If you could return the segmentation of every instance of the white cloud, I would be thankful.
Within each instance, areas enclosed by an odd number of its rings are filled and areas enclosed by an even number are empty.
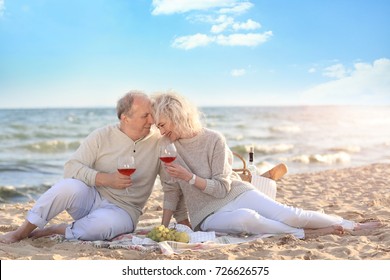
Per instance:
[[[339,79],[345,77],[347,73],[346,68],[341,64],[335,64],[324,69],[323,75],[329,77],[333,78],[337,78]]]
[[[256,46],[261,44],[267,41],[272,35],[272,31],[267,31],[269,32],[259,33],[235,34],[227,35],[218,35],[216,39],[216,42],[221,45],[230,46]]]
[[[226,15],[222,15],[213,21],[217,24],[214,24],[211,28],[211,32],[214,33],[220,33],[224,31],[235,22],[233,17],[227,17]]]
[[[244,13],[254,6],[250,1],[240,0],[153,0],[152,4],[153,8],[152,13],[154,15],[182,13],[193,11],[204,11],[204,14],[199,14],[193,13],[185,18],[193,23],[199,22],[206,23],[211,25],[210,34],[197,33],[192,35],[181,36],[174,39],[172,46],[179,49],[189,50],[197,47],[206,46],[212,43],[225,46],[245,46],[252,47],[257,46],[269,40],[272,35],[272,31],[260,33],[240,33],[240,31],[250,31],[261,28],[261,24],[251,19],[241,22],[237,22],[234,16]]]
[[[226,14],[242,14],[246,12],[251,9],[254,5],[252,3],[248,2],[243,2],[239,3],[236,3],[233,7],[229,8],[223,8],[219,10],[219,13]]]
[[[0,17],[2,17],[4,13],[5,8],[5,4],[4,0],[0,0]]]
[[[202,18],[205,20],[207,20],[207,22],[212,22],[214,23],[211,28],[211,32],[215,34],[217,33],[221,33],[228,29],[231,26],[231,30],[235,31],[244,30],[253,30],[261,28],[261,26],[259,23],[249,19],[245,22],[235,22],[234,18],[233,17],[229,17],[225,15],[220,15],[217,19],[213,19],[209,17],[207,18]],[[201,17],[197,19],[202,19]]]
[[[231,76],[236,77],[242,76],[246,74],[246,70],[244,69],[233,69],[231,72]]]
[[[246,22],[242,23],[234,23],[233,25],[233,29],[237,31],[238,30],[252,30],[261,28],[261,25],[257,22],[254,21],[250,19],[249,18]]]
[[[316,72],[316,68],[313,67],[309,69],[308,72],[311,73],[315,73]]]
[[[203,46],[206,46],[211,43],[215,43],[219,45],[230,46],[249,46],[251,47],[259,45],[265,42],[272,36],[272,32],[269,31],[261,34],[257,33],[237,34],[213,36],[199,33],[194,35],[185,36],[179,37],[175,39],[172,45],[173,47],[187,50],[190,49]]]
[[[316,86],[304,92],[303,97],[307,102],[315,103],[321,101],[322,104],[324,100],[328,103],[336,103],[343,99],[343,104],[363,104],[375,102],[378,104],[390,104],[390,59],[386,58],[382,58],[374,61],[372,64],[368,63],[356,63],[353,70],[337,79]],[[342,69],[345,67],[336,66],[334,70],[339,68]]]
[[[168,14],[183,13],[195,10],[205,10],[213,8],[222,8],[241,11],[245,9],[245,5],[237,0],[153,0],[152,5],[154,7],[152,13],[154,15]]]
[[[202,34],[198,33],[198,34],[186,36],[183,36],[175,39],[172,45],[173,47],[186,50],[191,49],[202,46],[206,46],[216,39],[205,34]]]

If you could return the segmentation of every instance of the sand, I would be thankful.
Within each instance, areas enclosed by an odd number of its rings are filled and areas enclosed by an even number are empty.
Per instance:
[[[146,252],[124,249],[117,249],[97,248],[89,244],[76,244],[69,242],[59,242],[48,237],[36,239],[26,239],[14,244],[0,244],[0,260],[7,260],[141,260],[269,260],[390,260],[390,233],[389,228],[390,206],[390,164],[374,164],[368,166],[327,171],[312,173],[287,175],[278,182],[277,201],[311,210],[323,210],[327,213],[334,214],[359,222],[370,220],[379,220],[385,223],[383,227],[368,231],[348,232],[342,236],[330,235],[301,240],[295,238],[290,235],[276,236],[240,244],[233,244],[213,249],[194,251],[186,251],[180,254],[166,255],[159,252]],[[13,230],[24,221],[25,214],[34,202],[20,204],[4,204],[0,206],[0,234]],[[156,187],[141,219],[144,222],[151,220],[158,221],[162,212],[161,207],[162,192],[160,187]],[[62,213],[51,222],[55,223],[70,221],[69,215]]]

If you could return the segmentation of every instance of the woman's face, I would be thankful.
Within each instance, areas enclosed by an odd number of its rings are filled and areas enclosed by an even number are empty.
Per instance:
[[[175,131],[175,127],[169,119],[163,116],[161,116],[159,121],[156,125],[162,135],[170,139],[172,142],[179,139],[180,137],[180,135]]]

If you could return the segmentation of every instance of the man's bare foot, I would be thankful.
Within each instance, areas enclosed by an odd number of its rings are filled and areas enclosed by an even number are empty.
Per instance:
[[[33,239],[39,238],[41,237],[48,236],[52,235],[57,234],[65,235],[65,230],[67,226],[66,222],[62,224],[60,224],[46,227],[42,229],[37,229],[30,234],[29,237],[31,237]]]
[[[335,225],[327,227],[318,229],[304,229],[305,234],[305,238],[311,238],[326,235],[332,234],[337,235],[343,235],[344,233],[344,229],[342,226],[338,225]]]
[[[271,179],[276,181],[283,177],[288,171],[288,170],[287,166],[283,163],[281,163],[277,165],[263,174],[261,175],[263,176]]]
[[[378,228],[383,226],[384,224],[382,222],[378,221],[368,221],[370,222],[359,223],[358,222],[353,230],[355,231],[362,230],[368,230]]]
[[[12,231],[0,236],[0,243],[4,243],[8,244],[18,242],[28,237],[29,234],[37,227],[26,220],[19,228],[14,231]]]
[[[22,237],[18,234],[17,230],[14,231],[12,231],[0,236],[0,243],[4,243],[7,244],[18,242],[26,237]]]

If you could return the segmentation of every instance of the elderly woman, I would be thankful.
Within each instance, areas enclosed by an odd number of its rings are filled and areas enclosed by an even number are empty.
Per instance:
[[[170,141],[174,142],[178,154],[176,160],[170,163],[165,163],[166,174],[161,176],[164,194],[162,225],[168,226],[172,216],[183,197],[186,204],[191,224],[195,230],[214,231],[236,234],[240,233],[259,234],[292,234],[298,238],[330,234],[342,235],[345,229],[351,230],[373,228],[380,226],[380,222],[374,222],[362,224],[347,220],[315,211],[309,211],[282,204],[271,199],[257,190],[249,183],[242,181],[237,173],[232,170],[232,153],[228,147],[223,136],[217,132],[203,127],[198,109],[180,95],[173,93],[163,93],[153,96],[153,106],[155,122],[162,135]]]

